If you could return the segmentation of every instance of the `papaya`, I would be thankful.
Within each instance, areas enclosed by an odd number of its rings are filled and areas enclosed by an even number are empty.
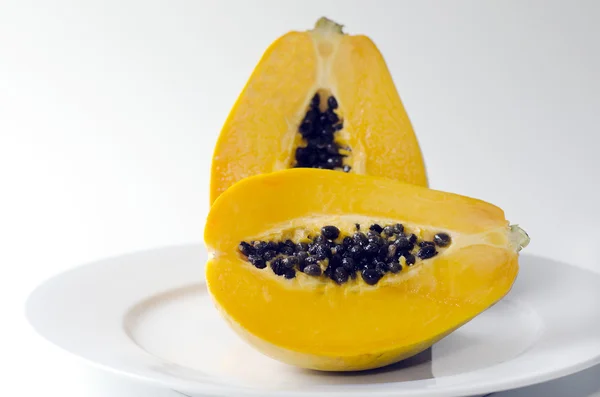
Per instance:
[[[428,184],[423,156],[411,123],[382,55],[371,39],[363,35],[350,35],[343,32],[342,26],[326,18],[321,18],[310,31],[290,31],[273,42],[262,56],[230,112],[222,128],[213,153],[210,182],[210,203],[235,182],[250,176],[291,168],[316,168],[386,177],[424,186]]]
[[[419,353],[484,311],[508,293],[518,273],[518,252],[530,242],[527,234],[518,226],[509,224],[502,209],[481,200],[401,182],[389,178],[308,168],[295,168],[247,178],[233,185],[214,202],[207,217],[204,238],[210,254],[205,273],[209,293],[218,309],[235,331],[264,354],[286,363],[304,368],[331,371],[355,371],[385,366]]]

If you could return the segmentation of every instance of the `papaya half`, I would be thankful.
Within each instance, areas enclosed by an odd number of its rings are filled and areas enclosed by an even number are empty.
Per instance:
[[[412,126],[383,57],[373,42],[365,35],[350,35],[343,33],[342,26],[322,17],[311,31],[289,31],[273,42],[263,55],[233,107],[220,133],[213,155],[211,174],[210,203],[237,181],[250,176],[291,168],[319,168],[386,177],[424,186],[428,183],[422,153]]]
[[[387,365],[419,353],[491,306],[509,292],[518,272],[518,252],[530,242],[527,234],[517,226],[510,226],[501,208],[480,200],[403,183],[392,179],[306,168],[286,170],[250,177],[232,186],[215,201],[208,216],[204,236],[210,255],[206,270],[208,290],[215,303],[234,330],[262,352],[278,360],[304,368],[337,371],[363,370]]]

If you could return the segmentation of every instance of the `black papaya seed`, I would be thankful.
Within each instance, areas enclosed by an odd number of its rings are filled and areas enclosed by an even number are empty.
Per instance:
[[[328,244],[329,242],[327,238],[326,238],[321,234],[314,238],[313,242],[315,245],[324,244]]]
[[[322,273],[321,267],[317,264],[310,264],[305,266],[303,272],[308,275],[313,276],[320,276]]]
[[[299,264],[299,262],[298,258],[294,256],[289,256],[291,257],[284,258],[282,261],[282,265],[286,268],[290,269],[293,268]]]
[[[398,262],[394,261],[387,264],[388,271],[395,274],[396,273],[400,272],[402,268],[400,264]]]
[[[319,111],[315,109],[312,109],[308,110],[303,120],[303,123],[311,123],[311,124],[315,122],[319,115]]]
[[[437,233],[436,235],[435,233],[433,240],[436,245],[440,247],[445,247],[449,245],[451,241],[451,239],[449,235],[445,233]]]
[[[295,245],[297,246],[295,248],[296,252],[307,252],[308,250],[308,244],[304,242],[302,242]]]
[[[380,225],[376,224],[374,224],[370,226],[369,230],[373,231],[377,233],[381,233],[383,230],[383,229]]]
[[[408,238],[409,238],[409,241],[413,244],[415,244],[417,241],[417,236],[414,234],[410,234]]]
[[[296,277],[296,272],[292,267],[291,269],[287,269],[284,274],[284,277],[287,279],[292,279]]]
[[[305,138],[308,137],[314,133],[314,126],[312,122],[303,121],[300,125],[299,127],[299,131]]]
[[[375,245],[379,246],[383,245],[384,241],[385,240],[378,236],[368,236],[368,242]]]
[[[388,257],[388,252],[389,248],[388,248],[387,244],[384,244],[380,246],[377,256],[377,259],[383,261]]]
[[[337,123],[339,121],[339,117],[338,116],[335,112],[331,111],[328,111],[325,113],[327,117],[327,121],[332,124],[332,125]]]
[[[335,143],[329,143],[325,148],[327,153],[331,155],[339,155],[339,146]]]
[[[434,245],[424,245],[417,253],[418,258],[425,260],[433,257],[438,254]]]
[[[341,255],[337,254],[332,254],[330,259],[329,260],[329,265],[335,268],[341,265],[342,257]]]
[[[411,250],[413,246],[413,244],[410,240],[410,239],[404,236],[400,237],[394,241],[394,245],[396,246],[398,250]]]
[[[406,253],[404,256],[406,265],[411,266],[415,264],[416,260],[415,256],[414,255],[410,253]]]
[[[307,265],[314,264],[318,264],[318,262],[319,262],[317,258],[313,256],[310,256],[305,259],[305,264]]]
[[[288,239],[284,241],[284,244],[292,248],[295,248],[296,245],[292,240]]]
[[[318,244],[315,249],[314,255],[317,259],[322,260],[323,260],[332,255],[331,250],[327,245],[323,244]]]
[[[272,250],[267,250],[263,255],[264,260],[269,261],[276,257],[277,255],[277,253],[276,252]]]
[[[318,93],[316,93],[313,97],[310,104],[313,109],[317,109],[319,107],[320,103],[320,97]]]
[[[404,226],[402,224],[398,223],[399,224],[394,225],[394,232],[397,234],[402,234],[404,231]]]
[[[252,254],[248,256],[248,258],[249,262],[254,266],[259,269],[263,269],[266,267],[266,263],[264,259],[257,255],[253,254]]]
[[[379,233],[374,230],[370,230],[366,233],[367,239],[380,238],[380,233]]]
[[[352,257],[356,259],[360,258],[363,254],[364,253],[364,249],[362,245],[357,244],[353,246],[352,246],[349,251]]]
[[[355,262],[353,258],[349,257],[343,257],[341,261],[341,266],[349,273],[351,273],[355,271]]]
[[[377,254],[379,250],[380,246],[374,243],[368,243],[364,248],[365,252],[366,252],[369,254]]]
[[[287,245],[283,245],[280,249],[279,252],[285,255],[293,255],[295,251],[295,249],[294,248]]]
[[[270,265],[272,270],[275,274],[280,276],[284,275],[287,270],[286,267],[283,266],[282,262],[282,258],[275,258],[274,260],[270,262]]]
[[[370,285],[374,285],[381,279],[381,275],[377,270],[373,269],[366,269],[361,272],[362,277],[365,282],[366,283]]]
[[[243,255],[248,256],[251,254],[253,254],[255,250],[254,249],[249,243],[245,242],[241,242],[238,247],[238,249]]]
[[[339,267],[335,269],[333,273],[333,277],[334,281],[338,284],[342,284],[348,281],[349,275],[347,271],[342,267]]]
[[[328,166],[330,166],[333,168],[337,168],[342,166],[343,165],[343,161],[341,157],[336,156],[332,156],[332,157],[327,158],[326,162]]]
[[[335,226],[329,225],[321,228],[321,232],[324,237],[330,240],[334,240],[339,236],[340,232],[340,230]]]
[[[257,253],[261,254],[265,252],[268,248],[268,243],[263,241],[258,241],[254,243],[254,248]]]
[[[331,95],[328,99],[328,105],[329,109],[337,109],[338,105],[336,98],[332,96]]]
[[[364,234],[360,232],[355,232],[357,233],[354,233],[352,238],[353,238],[354,243],[362,246],[368,244],[368,239],[365,234]]]
[[[391,226],[385,226],[383,229],[383,234],[385,234],[387,236],[392,236],[395,232],[393,227]]]
[[[339,244],[340,245],[335,245],[332,249],[332,253],[339,254],[337,255],[342,255],[346,252],[347,248],[343,245]]]
[[[382,275],[383,275],[388,271],[388,267],[386,263],[379,261],[375,261],[375,269]]]
[[[298,267],[301,271],[305,266],[306,264],[306,260],[309,256],[309,254],[305,251],[300,251],[302,252],[298,252],[295,254],[297,259],[298,259]]]

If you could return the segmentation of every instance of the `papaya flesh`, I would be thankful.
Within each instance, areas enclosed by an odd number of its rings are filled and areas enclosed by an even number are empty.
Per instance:
[[[376,368],[407,358],[427,348],[489,307],[508,293],[518,273],[518,251],[529,242],[528,236],[517,226],[510,226],[500,208],[476,199],[408,184],[386,178],[313,169],[290,169],[248,178],[232,186],[215,201],[208,216],[204,236],[210,257],[205,271],[209,293],[225,319],[249,343],[268,356],[299,367],[332,371],[350,371]],[[346,237],[357,234],[358,223],[370,238],[387,240],[388,248],[409,233],[422,242],[433,241],[435,255],[417,255],[424,247],[415,247],[417,257],[414,264],[406,263],[406,253],[398,259],[399,269],[383,269],[379,280],[371,285],[360,270],[340,283],[332,272],[326,273],[339,246],[343,246]],[[299,263],[294,260],[294,275],[279,271],[273,263],[283,263],[281,256],[297,256],[303,241],[309,252],[315,245],[314,239],[330,248],[318,263],[322,274],[308,274],[298,269]],[[247,255],[257,255],[259,245],[269,241],[278,255],[254,266]],[[286,242],[293,242],[297,248],[295,252],[286,252]],[[321,253],[313,249],[309,256],[318,257]],[[381,263],[395,263],[389,257]]]
[[[291,31],[274,41],[263,55],[233,107],[220,133],[213,155],[211,174],[210,203],[235,182],[250,176],[291,168],[322,168],[361,174],[382,176],[424,186],[428,183],[422,154],[412,126],[383,57],[373,42],[367,36],[343,34],[341,25],[322,17],[311,31]]]

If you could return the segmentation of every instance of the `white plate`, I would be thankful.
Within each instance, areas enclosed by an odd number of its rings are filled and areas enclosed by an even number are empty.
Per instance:
[[[203,265],[207,255],[201,245],[165,248],[122,256],[87,265],[52,278],[34,291],[27,302],[27,317],[38,333],[59,347],[104,369],[194,395],[235,396],[397,396],[461,396],[488,393],[533,384],[573,373],[600,362],[600,275],[548,259],[527,255],[521,255],[521,271],[513,289],[505,299],[425,352],[402,363],[383,369],[363,373],[343,374],[321,373],[294,368],[269,359],[248,346],[232,333],[213,307],[203,282]]]

